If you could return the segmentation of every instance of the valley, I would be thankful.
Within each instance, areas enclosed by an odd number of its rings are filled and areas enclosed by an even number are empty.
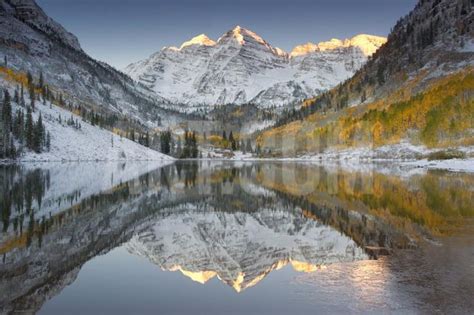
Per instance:
[[[30,154],[23,144],[6,130],[12,123],[3,121],[3,157],[11,147],[22,160],[80,160],[155,159],[161,157],[154,150],[176,158],[339,160],[439,160],[446,159],[469,160],[473,158],[473,87],[472,74],[474,63],[472,16],[472,4],[468,1],[424,1],[419,3],[410,14],[400,19],[387,38],[362,34],[343,40],[335,39],[296,46],[289,52],[273,46],[256,33],[244,27],[236,26],[215,40],[203,34],[196,36],[177,47],[165,47],[148,58],[131,64],[121,72],[88,56],[82,49],[77,38],[52,19],[32,0],[2,2],[0,18],[2,25],[0,55],[4,61],[0,75],[3,88],[11,95],[22,93],[22,100],[34,98],[47,107],[39,111],[49,117],[69,112],[91,130],[86,139],[102,133],[98,146],[81,145],[71,150],[58,150],[56,154]],[[72,146],[80,142],[71,140],[85,131],[67,134],[50,119],[47,123],[53,148],[63,148],[67,142]],[[114,143],[119,147],[124,139],[137,143],[138,154],[125,153],[126,149],[112,149]],[[99,147],[110,148],[99,155],[85,151],[97,151]],[[17,99],[13,101],[14,110],[19,107]],[[30,96],[32,85],[37,95]],[[29,107],[20,104],[24,111]]]

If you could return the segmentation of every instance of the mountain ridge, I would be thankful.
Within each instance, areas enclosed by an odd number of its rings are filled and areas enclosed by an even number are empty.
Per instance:
[[[186,41],[179,47],[165,47],[148,58],[129,65],[123,71],[171,103],[182,104],[181,109],[185,111],[195,111],[204,108],[208,110],[218,105],[254,103],[260,107],[285,106],[308,97],[317,95],[322,91],[329,89],[353,75],[367,60],[369,56],[385,43],[386,39],[382,37],[362,34],[349,39],[326,42],[314,44],[303,52],[300,45],[294,48],[300,51],[288,53],[281,49],[271,45],[256,33],[241,26],[237,26],[225,33],[215,41],[203,33]]]

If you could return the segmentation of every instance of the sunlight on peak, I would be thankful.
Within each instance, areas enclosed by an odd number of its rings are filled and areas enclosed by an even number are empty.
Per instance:
[[[296,46],[289,55],[292,57],[296,57],[305,55],[310,53],[319,51],[321,52],[333,50],[340,48],[356,47],[360,49],[366,56],[370,56],[374,54],[381,46],[387,42],[387,38],[371,35],[364,34],[360,34],[348,39],[342,40],[334,38],[328,41],[317,43],[317,44],[309,42],[303,45]]]
[[[239,44],[244,45],[246,41],[245,42],[245,37],[249,37],[258,42],[262,44],[266,44],[265,40],[254,32],[248,29],[244,28],[239,25],[238,25],[217,40],[219,43],[222,39],[231,37],[235,39],[236,39]]]
[[[182,49],[189,46],[193,45],[212,46],[213,46],[217,43],[211,39],[206,35],[205,34],[201,34],[197,36],[192,38],[191,40],[185,42],[181,45],[180,49]]]

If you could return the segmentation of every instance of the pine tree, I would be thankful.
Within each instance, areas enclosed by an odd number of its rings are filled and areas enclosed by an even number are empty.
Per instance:
[[[236,151],[237,149],[237,145],[233,135],[233,134],[232,130],[229,135],[229,143],[230,141],[232,151]]]
[[[36,100],[35,90],[33,85],[30,85],[29,91],[30,101],[31,101],[30,105],[33,111],[35,110],[35,98]]]
[[[145,135],[144,145],[147,147],[150,147],[150,145],[149,132],[147,131]]]
[[[22,83],[21,85],[20,100],[20,105],[24,107],[25,105],[24,91],[24,87]]]
[[[253,151],[251,143],[251,140],[249,139],[247,139],[246,150],[247,152],[252,153]]]
[[[32,115],[31,108],[28,108],[27,111],[25,127],[25,135],[27,147],[30,149],[33,149],[33,145],[34,141],[33,140],[34,128]]]
[[[44,134],[44,128],[42,120],[42,116],[40,112],[40,114],[38,120],[35,126],[34,125],[33,142],[33,150],[37,153],[41,153],[42,148],[43,144]]]
[[[13,125],[13,133],[20,143],[23,143],[24,137],[24,116],[23,111],[19,110],[17,110],[17,113],[16,113]]]
[[[198,156],[198,152],[197,137],[195,132],[193,132],[191,140],[191,152],[192,158],[197,158]]]
[[[2,119],[4,124],[4,128],[6,132],[10,132],[11,131],[12,121],[12,115],[11,98],[9,93],[7,89],[4,92],[4,96],[2,110]]]
[[[19,93],[18,89],[15,89],[13,101],[17,104],[20,104],[20,100]]]
[[[33,85],[33,80],[32,75],[29,71],[27,74],[27,83],[29,87]]]
[[[9,151],[9,156],[11,159],[15,159],[17,156],[17,151],[15,146],[14,143],[13,139],[11,139]]]
[[[160,134],[160,149],[162,153],[166,154],[170,154],[171,150],[171,132],[172,131],[168,130]]]

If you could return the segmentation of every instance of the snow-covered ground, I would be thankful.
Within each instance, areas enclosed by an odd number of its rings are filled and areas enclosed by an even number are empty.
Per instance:
[[[28,152],[21,157],[21,161],[90,161],[94,160],[105,161],[144,160],[171,160],[172,158],[158,152],[145,147],[130,140],[116,135],[107,130],[91,125],[87,122],[81,121],[79,117],[74,118],[80,120],[81,128],[79,130],[66,124],[66,120],[71,117],[71,113],[56,106],[38,105],[34,116],[36,121],[40,111],[46,128],[51,134],[51,151],[38,154],[32,152]],[[58,121],[58,116],[62,117],[63,122],[61,125]]]
[[[164,160],[173,160],[173,158],[145,147],[128,139],[123,138],[97,126],[93,126],[79,117],[64,109],[48,103],[45,106],[42,102],[36,101],[36,109],[32,116],[36,122],[41,112],[46,131],[51,134],[51,148],[49,152],[44,152],[40,154],[25,150],[19,159],[21,162],[44,161],[117,161],[146,160],[152,161]],[[80,130],[68,125],[67,120],[73,117],[74,121],[78,120],[81,126]],[[13,95],[14,91],[10,84],[0,78],[0,86],[10,87],[10,94]],[[19,106],[12,102],[14,115]],[[30,100],[26,96],[26,104],[30,104]]]
[[[416,161],[404,162],[403,165],[410,166],[419,168],[430,169],[436,169],[453,171],[458,172],[470,172],[470,173],[474,172],[474,157],[469,159],[458,159],[435,161],[430,161],[425,159]]]
[[[237,161],[290,161],[327,164],[339,164],[361,167],[365,165],[378,164],[385,164],[389,163],[397,167],[401,167],[405,169],[439,169],[462,172],[474,172],[474,146],[466,147],[452,148],[465,154],[466,159],[434,160],[428,160],[426,156],[440,150],[429,149],[423,146],[418,146],[411,144],[407,141],[403,141],[395,145],[389,145],[376,148],[363,147],[339,150],[327,150],[326,152],[318,154],[309,154],[296,157],[280,158],[258,158],[249,153],[244,154],[240,151],[231,152],[230,150],[226,150],[224,155],[221,151],[213,152],[206,152],[205,157],[208,156],[214,159],[225,159]]]

